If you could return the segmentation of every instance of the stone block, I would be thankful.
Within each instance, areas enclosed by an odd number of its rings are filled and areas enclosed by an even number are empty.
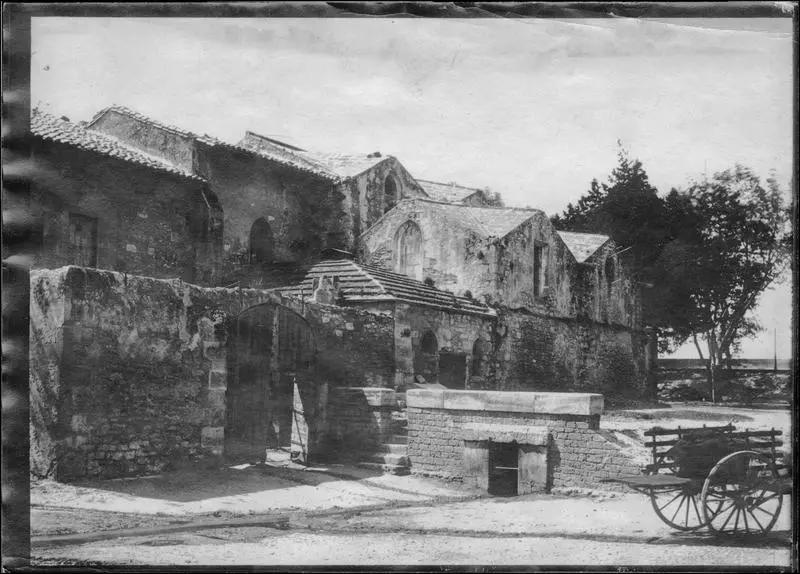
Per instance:
[[[224,443],[224,427],[220,426],[214,427],[206,426],[201,429],[201,447],[210,451],[215,455],[222,455]]]
[[[209,372],[208,380],[209,379],[208,385],[210,389],[227,389],[227,371],[213,370]]]
[[[411,408],[424,408],[439,409],[443,408],[443,395],[442,391],[429,390],[423,389],[413,389],[406,392],[406,398],[407,406]]]

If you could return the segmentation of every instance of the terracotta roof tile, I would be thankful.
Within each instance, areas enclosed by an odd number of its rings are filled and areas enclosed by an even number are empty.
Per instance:
[[[393,301],[399,301],[464,313],[495,315],[491,309],[473,300],[431,287],[422,282],[400,274],[345,259],[323,261],[311,267],[302,281],[294,285],[277,289],[283,296],[309,298],[312,294],[313,280],[323,277],[338,278],[340,293],[346,303]]]
[[[196,175],[181,169],[162,159],[145,153],[138,149],[131,147],[112,137],[86,128],[65,120],[40,111],[34,110],[31,116],[31,133],[45,140],[67,144],[86,151],[90,151],[180,176],[189,179],[200,181],[205,181]]]

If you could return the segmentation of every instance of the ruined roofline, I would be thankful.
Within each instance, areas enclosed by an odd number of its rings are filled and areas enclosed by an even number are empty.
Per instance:
[[[145,152],[120,140],[113,136],[87,128],[64,119],[57,118],[51,114],[37,110],[32,110],[30,132],[35,136],[43,140],[70,146],[74,148],[170,174],[194,182],[208,184],[205,179],[195,174],[185,171],[161,158]]]
[[[246,136],[250,136],[265,140],[276,145],[286,148],[290,150],[302,152],[307,152],[307,150],[281,141],[273,138],[262,135],[251,130],[246,130],[245,133]]]
[[[295,161],[260,152],[240,145],[229,143],[207,134],[201,135],[170,125],[161,122],[125,106],[113,104],[96,113],[86,127],[94,133],[102,133],[92,129],[93,125],[108,112],[113,111],[166,132],[198,142],[210,147],[221,147],[272,161],[282,166],[294,169],[337,183],[341,181],[340,177],[321,166],[317,167],[308,159],[299,155],[298,159],[313,165],[302,165],[299,161]]]
[[[482,192],[485,191],[479,188],[474,188],[466,186],[456,183],[446,182],[442,182],[431,180],[424,179],[415,177],[414,179],[418,182],[422,182],[445,186],[468,190],[475,192]]]

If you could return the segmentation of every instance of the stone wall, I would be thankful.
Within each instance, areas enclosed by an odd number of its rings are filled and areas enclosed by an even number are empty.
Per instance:
[[[206,289],[178,281],[166,281],[92,269],[67,267],[53,270],[35,270],[31,275],[30,391],[31,403],[31,467],[34,474],[67,480],[90,476],[119,476],[160,471],[171,465],[222,453],[226,415],[227,362],[226,345],[230,324],[242,310],[259,303],[279,303],[279,298],[267,292],[251,290]]]
[[[555,487],[598,487],[601,479],[640,473],[641,469],[631,462],[616,445],[613,438],[598,428],[604,400],[597,394],[411,390],[407,392],[408,450],[412,472],[481,483],[475,472],[475,442],[485,437],[475,435],[478,429],[497,428],[497,434],[528,433],[532,427],[544,430],[549,436],[547,443],[548,452],[546,490]],[[619,488],[612,484],[604,484],[604,488]],[[513,435],[514,440],[523,440]]]
[[[375,453],[380,445],[392,434],[392,411],[398,409],[394,389],[380,388],[341,387],[332,390],[329,396],[327,417],[328,425],[326,457],[332,460],[358,459],[362,455]]]
[[[626,329],[593,322],[570,319],[559,319],[520,311],[501,311],[498,320],[498,331],[495,369],[497,390],[598,392],[613,395],[637,396],[646,390],[646,375],[644,362],[645,340],[644,333],[632,332]]]
[[[492,331],[496,319],[492,316],[445,311],[423,306],[397,303],[394,313],[394,325],[397,365],[395,385],[399,387],[413,384],[415,374],[422,374],[430,382],[437,382],[438,378],[426,373],[419,373],[415,359],[421,355],[421,341],[425,332],[432,332],[436,338],[439,352],[446,352],[464,355],[465,375],[462,388],[466,388],[470,385],[481,388],[488,384],[494,374],[490,372]],[[484,373],[473,373],[473,349],[478,338],[485,342],[486,355],[483,361]]]
[[[359,308],[317,304],[286,298],[285,303],[305,318],[316,332],[317,362],[320,374],[331,387],[392,387],[394,383],[395,359],[394,320],[386,310],[373,309],[372,312]]]
[[[179,278],[186,281],[210,284],[217,280],[222,247],[222,215],[213,193],[201,182],[57,143],[39,142],[34,151],[37,175],[32,184],[34,215],[42,221],[42,246],[33,265],[42,268],[55,268],[65,265],[78,264],[161,278]],[[73,245],[71,222],[78,216],[85,233],[94,233],[95,257],[81,257]]]

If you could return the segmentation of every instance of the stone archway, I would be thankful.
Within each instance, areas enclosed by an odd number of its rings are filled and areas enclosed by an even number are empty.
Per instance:
[[[312,431],[315,421],[308,422],[307,417],[315,417],[318,394],[315,373],[315,344],[313,330],[302,317],[286,307],[273,303],[265,303],[247,309],[237,317],[230,349],[234,365],[230,372],[227,392],[226,453],[230,456],[263,459],[266,449],[281,449],[304,461],[308,458]]]

